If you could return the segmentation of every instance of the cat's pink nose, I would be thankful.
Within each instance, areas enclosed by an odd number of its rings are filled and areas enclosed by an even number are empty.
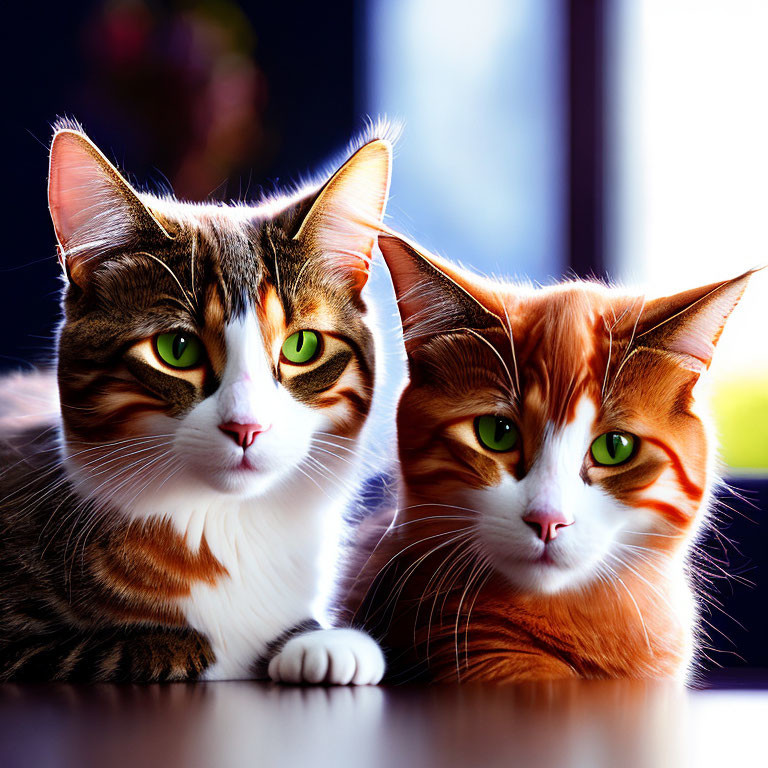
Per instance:
[[[268,430],[270,425],[265,425],[257,423],[251,423],[243,424],[236,422],[228,422],[219,425],[219,429],[228,436],[239,446],[245,449],[252,445],[257,435]]]
[[[556,538],[560,529],[573,524],[574,520],[569,516],[562,512],[552,507],[546,506],[537,506],[529,509],[523,519],[523,520],[545,544]]]

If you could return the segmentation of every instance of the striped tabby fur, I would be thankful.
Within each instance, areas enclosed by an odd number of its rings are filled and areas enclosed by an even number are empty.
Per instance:
[[[292,631],[312,627],[319,589],[319,560],[354,485],[359,441],[373,395],[375,345],[362,292],[388,191],[391,151],[386,137],[369,136],[325,184],[258,205],[193,205],[136,192],[74,123],[60,123],[52,142],[49,199],[65,281],[55,383],[41,374],[12,376],[0,384],[5,404],[0,413],[0,669],[1,680],[140,681],[239,678],[263,674],[274,657],[273,678],[322,682],[376,682],[383,670],[380,652],[369,638],[349,630]],[[172,331],[199,338],[205,353],[194,366],[176,369],[160,358],[156,338]],[[319,332],[320,352],[309,364],[292,364],[280,350],[286,338],[302,328]],[[219,424],[261,424],[253,444],[238,443]],[[32,391],[47,392],[45,406]]]

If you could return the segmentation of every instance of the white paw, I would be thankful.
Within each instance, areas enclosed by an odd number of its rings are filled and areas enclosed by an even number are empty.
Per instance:
[[[289,683],[322,683],[336,685],[375,685],[382,679],[385,669],[384,657],[377,643],[365,633],[354,629],[327,629],[309,632],[289,640],[278,654],[270,662],[267,673],[273,681]]]

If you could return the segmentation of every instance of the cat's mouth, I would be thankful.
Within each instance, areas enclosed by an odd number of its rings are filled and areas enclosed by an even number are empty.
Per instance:
[[[549,547],[545,547],[541,552],[535,554],[527,555],[520,554],[513,556],[504,557],[505,565],[516,569],[525,568],[542,568],[554,570],[560,570],[567,569],[568,565]]]
[[[255,461],[248,457],[245,453],[240,460],[230,467],[230,471],[237,472],[251,472],[258,471],[259,468]]]
[[[558,556],[556,552],[549,546],[545,545],[541,552],[530,557],[522,558],[520,560],[524,565],[533,566],[543,566],[549,568],[553,568],[562,569],[568,566],[563,562],[563,558]]]

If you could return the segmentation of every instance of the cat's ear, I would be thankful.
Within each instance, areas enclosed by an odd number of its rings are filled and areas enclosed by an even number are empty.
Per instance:
[[[431,336],[459,329],[485,329],[502,325],[500,318],[504,312],[499,298],[489,286],[483,284],[482,278],[470,274],[429,253],[403,237],[395,234],[382,234],[379,238],[379,246],[392,278],[402,323],[406,350],[410,351]]]
[[[140,238],[149,234],[160,235],[169,238],[169,234],[141,200],[136,192],[84,133],[74,129],[64,128],[56,131],[51,144],[49,167],[48,198],[50,212],[59,246],[59,258],[70,280],[82,288],[101,256],[116,249],[129,247]]]
[[[699,374],[709,367],[716,345],[727,319],[739,301],[754,270],[734,278],[647,302],[642,312],[633,343],[637,346],[660,349],[678,356],[683,366]]]
[[[392,158],[392,147],[389,141],[377,138],[358,149],[326,183],[316,196],[295,237],[304,244],[311,258],[319,258],[347,285],[355,292],[360,292],[368,279],[372,254],[383,218],[390,185]]]

